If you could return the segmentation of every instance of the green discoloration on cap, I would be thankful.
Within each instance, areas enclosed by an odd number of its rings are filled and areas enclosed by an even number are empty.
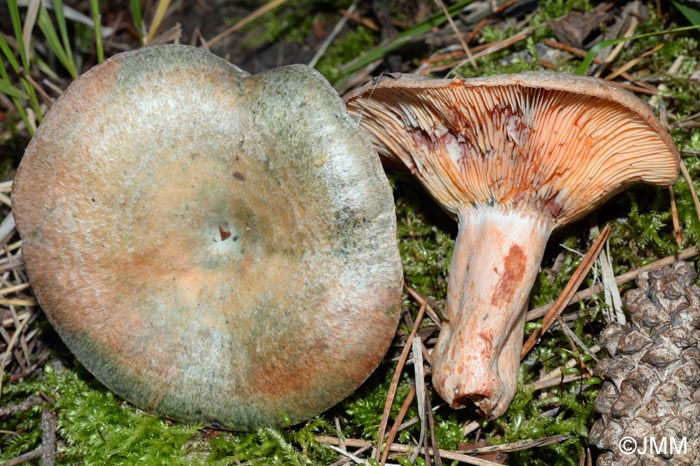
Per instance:
[[[376,154],[347,115],[338,96],[319,74],[304,66],[291,66],[252,76],[202,50],[181,46],[152,47],[116,56],[77,79],[52,108],[26,152],[14,183],[13,206],[32,286],[46,314],[74,354],[104,384],[134,404],[169,417],[240,430],[282,424],[280,412],[296,424],[332,406],[358,387],[380,362],[394,334],[401,297],[402,273],[397,247],[392,195]]]

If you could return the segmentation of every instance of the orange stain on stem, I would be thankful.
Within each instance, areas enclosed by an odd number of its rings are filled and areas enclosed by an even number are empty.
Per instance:
[[[512,245],[509,250],[504,262],[504,270],[497,284],[495,293],[492,295],[491,304],[497,306],[506,304],[512,301],[514,294],[518,289],[518,285],[522,276],[523,271],[527,263],[527,256],[519,245]]]

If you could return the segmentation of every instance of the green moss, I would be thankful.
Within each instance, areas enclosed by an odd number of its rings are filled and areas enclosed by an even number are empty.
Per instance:
[[[74,370],[51,370],[48,366],[45,370],[46,385],[56,396],[55,408],[58,418],[58,432],[67,445],[61,452],[63,460],[68,463],[101,464],[107,461],[113,464],[162,464],[166,462],[173,464],[188,464],[185,445],[198,431],[199,427],[171,423],[152,415],[147,414],[122,401],[98,383],[79,366]]]
[[[255,48],[269,43],[282,42],[304,45],[312,32],[315,22],[329,20],[329,18],[337,18],[337,12],[339,8],[347,9],[351,3],[346,0],[315,0],[311,1],[299,0],[287,0],[282,8],[270,11],[254,21],[244,28],[246,33],[243,39],[243,45],[247,48]],[[225,23],[232,24],[239,23],[244,17],[228,18]],[[251,11],[260,5],[251,5]]]
[[[338,435],[333,420],[337,418],[344,436],[375,441],[394,365],[385,364],[347,400],[312,421],[287,429],[240,433],[220,432],[163,420],[138,410],[110,393],[79,366],[47,372],[45,378],[4,385],[1,403],[15,404],[41,391],[56,399],[56,405],[45,405],[58,413],[58,436],[65,444],[59,453],[62,464],[330,464],[338,458],[336,452],[315,442],[314,435]],[[548,389],[546,397],[525,387],[575,356],[561,330],[553,328],[545,334],[521,365],[520,390],[503,418],[483,423],[479,435],[493,443],[535,439],[561,433],[573,435],[561,444],[508,454],[508,464],[547,465],[579,464],[580,449],[587,446],[587,432],[595,417],[591,407],[601,380],[595,378]],[[613,227],[610,241],[614,271],[619,274],[677,251],[671,225],[669,195],[665,188],[638,186],[614,198],[594,214],[554,235],[547,249],[540,274],[531,295],[531,306],[538,306],[555,300],[581,261],[580,254],[566,252],[559,274],[547,273],[563,247],[585,253],[592,241],[588,233],[591,223]],[[391,173],[397,208],[399,244],[408,285],[441,304],[445,297],[448,271],[457,224],[432,201],[420,184],[404,173]],[[639,76],[663,79],[667,89],[660,94],[660,103],[672,125],[700,111],[700,88],[689,79],[700,63],[697,34],[664,36],[665,47],[630,70]],[[336,13],[337,6],[348,7],[349,1],[316,1],[309,3],[293,0],[282,9],[264,16],[247,29],[251,46],[279,40],[304,44],[314,22]],[[544,25],[534,31],[530,38],[478,61],[479,70],[465,64],[457,73],[469,76],[516,72],[538,68],[536,44],[553,33]],[[0,458],[6,460],[40,446],[41,405],[23,414],[0,419],[0,429],[16,433],[0,435]],[[317,67],[330,79],[336,78],[340,66],[379,42],[376,33],[353,24],[335,39]],[[461,442],[474,440],[462,434],[463,424],[477,417],[464,410],[439,409],[435,414],[435,429],[440,448],[453,449]],[[700,227],[687,183],[681,179],[674,187],[685,248],[700,241]],[[575,9],[581,11],[593,9],[593,2],[578,0],[540,0],[536,11],[525,19],[526,27],[537,26]],[[584,315],[573,322],[572,331],[590,346],[603,325],[601,297],[577,304]],[[691,151],[700,151],[700,135],[693,126],[672,126],[673,137],[694,180],[700,179],[700,157]],[[615,65],[623,64],[660,43],[658,37],[627,42]],[[519,32],[504,21],[483,29],[481,43],[500,40]],[[654,2],[648,3],[652,19],[638,27],[637,33],[659,31],[672,26],[665,17],[656,17]],[[404,371],[392,412],[394,417],[414,382],[410,366]],[[399,442],[415,441],[420,431],[419,423],[399,434]],[[668,66],[680,55],[686,57],[676,76],[667,76]],[[409,299],[404,305],[414,316],[418,306]],[[559,69],[572,72],[578,58]],[[528,323],[528,332],[540,326],[539,322]],[[402,325],[397,342],[409,331]],[[19,118],[11,114],[6,130]],[[390,357],[397,356],[401,348],[393,347]],[[415,403],[406,417],[416,416]],[[590,368],[593,364],[586,355],[582,359]],[[433,404],[441,402],[431,390]],[[579,373],[577,366],[566,372]],[[406,457],[395,460],[405,464]]]
[[[537,16],[533,17],[535,24],[539,24],[539,21],[550,19],[555,19],[566,15],[572,11],[590,11],[594,9],[594,6],[590,0],[545,0],[538,2]]]
[[[320,72],[331,82],[337,80],[341,75],[340,66],[348,62],[357,56],[360,51],[367,50],[377,44],[378,38],[376,34],[370,30],[362,26],[358,27],[335,39],[318,62],[316,69]]]
[[[331,428],[322,418],[311,421],[297,430],[262,429],[252,433],[239,433],[215,432],[213,436],[209,441],[207,447],[211,451],[206,460],[206,464],[259,464],[289,466],[316,464],[328,464],[336,458],[335,452],[319,444],[313,438],[318,432],[326,433]]]
[[[54,370],[49,367],[45,368],[43,379],[8,385],[3,391],[3,401],[16,404],[32,394],[46,393],[56,400],[55,405],[38,406],[21,416],[11,417],[0,422],[0,429],[17,433],[2,436],[0,459],[9,459],[36,448],[41,442],[40,418],[42,407],[48,407],[57,413],[57,435],[66,444],[58,450],[61,464],[124,464],[157,465],[237,464],[241,462],[286,465],[325,464],[334,461],[336,453],[315,441],[313,435],[331,432],[331,426],[322,418],[314,419],[299,427],[285,430],[265,429],[250,433],[237,433],[214,431],[196,426],[165,420],[144,412],[121,400],[95,381],[80,365],[70,368]]]
[[[4,417],[0,417],[0,431],[4,431],[0,435],[0,460],[6,460],[32,450],[41,444],[40,422],[42,406],[37,406],[19,415]],[[32,395],[38,393],[40,385],[37,381],[31,381],[20,383],[9,383],[5,380],[3,385],[2,400],[3,405],[11,406],[20,403]]]
[[[578,383],[562,387],[554,390],[554,395],[543,399],[538,398],[535,392],[521,385],[513,401],[504,416],[486,424],[485,428],[492,443],[508,443],[541,438],[557,435],[571,435],[570,439],[550,446],[509,453],[508,464],[547,465],[579,465],[580,448],[587,447],[588,431],[591,425],[592,406],[598,391],[588,386]]]

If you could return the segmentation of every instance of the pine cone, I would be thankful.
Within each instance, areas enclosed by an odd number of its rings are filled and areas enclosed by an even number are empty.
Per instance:
[[[640,275],[637,280],[638,289],[630,290],[625,296],[625,304],[630,313],[631,323],[623,325],[613,323],[602,332],[601,343],[611,357],[597,364],[595,373],[605,379],[593,408],[603,416],[595,422],[590,432],[590,443],[602,451],[597,460],[597,466],[655,465],[692,466],[700,465],[700,288],[694,284],[697,275],[687,263],[677,262],[672,266]]]

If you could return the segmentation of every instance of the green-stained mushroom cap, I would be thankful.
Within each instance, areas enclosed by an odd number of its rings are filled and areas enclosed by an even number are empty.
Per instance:
[[[142,408],[172,418],[238,430],[300,422],[327,409],[355,390],[379,364],[394,334],[400,306],[402,273],[396,242],[395,217],[391,192],[374,149],[361,135],[335,92],[318,73],[302,65],[280,68],[253,76],[202,50],[183,46],[162,46],[117,55],[77,79],[51,109],[27,149],[14,182],[13,207],[26,268],[35,293],[48,318],[77,358],[107,387]]]

